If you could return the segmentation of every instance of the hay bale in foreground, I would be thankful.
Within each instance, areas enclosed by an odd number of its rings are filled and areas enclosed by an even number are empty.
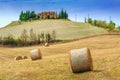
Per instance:
[[[22,56],[17,56],[13,59],[16,60],[22,60]]]
[[[30,55],[32,60],[42,59],[42,55],[40,49],[38,48],[39,49],[35,49],[29,52],[32,53]]]
[[[45,47],[49,47],[49,43],[45,43]]]
[[[22,59],[27,59],[27,56],[22,56]]]
[[[81,48],[83,49],[79,49],[71,50],[70,56],[70,60],[72,71],[75,73],[87,71],[89,71],[93,70],[93,65],[91,56],[90,51],[88,48]]]

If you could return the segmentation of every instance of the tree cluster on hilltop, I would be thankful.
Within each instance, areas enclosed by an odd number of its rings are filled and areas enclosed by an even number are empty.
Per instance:
[[[67,11],[62,9],[59,13],[58,16],[59,19],[68,19],[68,15]]]
[[[35,11],[29,11],[23,12],[23,11],[20,13],[19,20],[22,21],[35,20],[36,18],[36,16]]]
[[[88,18],[87,22],[92,25],[104,28],[110,30],[110,31],[115,29],[115,24],[111,19],[109,23],[105,22],[107,21],[95,20],[91,19],[93,18]],[[86,23],[86,19],[85,17],[85,21]]]
[[[22,11],[21,12],[19,18],[20,21],[29,21],[39,19],[68,19],[68,15],[67,11],[62,9],[57,15],[57,12],[55,12],[56,15],[56,18],[52,18],[55,17],[53,16],[50,18],[52,14],[51,13],[55,13],[54,12],[49,13],[51,14],[47,14],[45,13],[46,12],[42,12],[40,13],[44,13],[46,14],[40,14],[42,15],[40,18],[39,14],[36,14],[35,11],[24,11],[26,12]],[[45,18],[43,18],[44,16]],[[46,17],[46,16],[47,16],[48,17]]]

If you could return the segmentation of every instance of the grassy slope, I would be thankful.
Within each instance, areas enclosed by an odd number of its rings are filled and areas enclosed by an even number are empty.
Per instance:
[[[93,35],[98,34],[105,33],[107,32],[103,29],[97,27],[91,26],[89,25],[89,28],[88,25],[88,24],[84,23],[80,23],[64,20],[44,20],[40,21],[36,21],[29,23],[16,26],[12,27],[8,27],[0,29],[0,36],[5,36],[11,33],[12,34],[15,36],[19,36],[23,30],[23,29],[27,29],[29,31],[32,27],[36,33],[40,33],[44,31],[45,32],[52,32],[50,31],[55,30],[57,33],[57,38],[60,39],[65,39],[63,40],[68,39],[73,39],[78,38],[84,36]]]
[[[4,48],[0,47],[0,77],[3,80],[120,80],[120,37],[119,35],[115,36],[111,35],[112,36],[103,36],[86,39],[84,39],[77,41],[66,43],[62,44],[50,45],[50,47],[36,46],[27,47],[17,48]],[[69,59],[69,51],[72,49],[76,49],[81,48],[84,47],[89,47],[91,51],[92,59],[93,57],[93,62],[94,70],[90,72],[86,72],[77,74],[74,74],[72,73]],[[27,60],[15,61],[13,59],[13,57],[17,55],[25,55],[29,56],[29,51],[35,48],[39,48],[38,47],[40,48],[43,56],[43,60],[31,61],[30,56]],[[1,58],[1,55],[2,56],[4,57]]]
[[[3,28],[11,27],[21,25],[21,23],[17,21],[13,21],[4,27]]]

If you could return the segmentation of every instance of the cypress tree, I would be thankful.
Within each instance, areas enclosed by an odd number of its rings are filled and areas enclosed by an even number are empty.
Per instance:
[[[68,19],[68,13],[66,11],[66,19]]]
[[[60,11],[58,17],[59,15],[59,19],[63,18],[62,17],[62,15]]]
[[[87,21],[86,16],[84,21],[86,24]]]
[[[63,8],[59,13],[58,18],[61,19],[68,19],[68,12],[67,14],[66,9],[64,12]]]
[[[24,12],[22,17],[23,21],[24,21],[28,20],[25,18],[27,17],[25,12]]]
[[[62,7],[61,13],[61,17],[63,20],[64,16],[64,11]]]
[[[29,20],[30,18],[30,11],[26,11],[26,20]]]
[[[23,21],[22,16],[23,18],[23,11],[21,11],[19,18],[20,21]]]
[[[66,19],[66,16],[67,14],[65,9],[64,13],[63,18]]]
[[[30,19],[29,18],[28,11],[26,11],[26,20]]]
[[[28,11],[24,12],[22,10],[19,16],[19,20],[22,21],[27,21],[31,19],[36,19],[36,16],[35,11]]]
[[[36,18],[36,15],[34,11],[31,11],[31,18],[34,19]]]
[[[30,11],[28,11],[28,18],[30,18]]]
[[[65,9],[64,15],[64,19],[68,19],[68,15]]]

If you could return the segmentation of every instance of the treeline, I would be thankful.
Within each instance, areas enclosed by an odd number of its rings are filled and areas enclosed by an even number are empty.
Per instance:
[[[62,9],[59,13],[58,16],[59,19],[68,19],[68,15],[67,11]]]
[[[19,20],[22,21],[28,21],[35,20],[39,19],[37,15],[39,15],[34,12],[36,11],[21,11],[20,15],[19,16]],[[68,19],[68,14],[66,10],[62,9],[58,14],[56,13],[57,15],[57,19]],[[42,18],[41,17],[41,19],[42,19]]]
[[[54,29],[51,33],[47,32],[48,33],[43,32],[39,34],[36,34],[32,28],[28,33],[26,29],[24,29],[21,34],[20,37],[16,38],[11,34],[7,35],[9,36],[4,37],[0,37],[0,44],[3,45],[18,46],[25,46],[37,44],[43,44],[47,42],[48,43],[52,43],[56,41],[56,33]]]
[[[115,25],[116,25],[111,19],[109,23],[105,22],[107,21],[95,20],[91,19],[93,18],[88,18],[88,20],[85,19],[85,23],[86,22],[92,25],[100,27],[107,29],[111,31],[115,29]]]
[[[23,11],[20,13],[19,20],[22,21],[35,20],[36,19],[36,15],[35,11],[29,11],[23,12]]]

